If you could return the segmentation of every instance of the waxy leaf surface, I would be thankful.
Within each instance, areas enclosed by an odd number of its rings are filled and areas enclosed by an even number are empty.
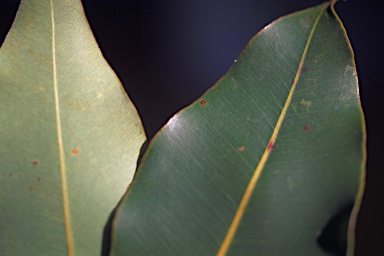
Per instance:
[[[26,0],[21,3],[14,23],[0,50],[0,229],[0,255],[100,255],[104,228],[112,211],[128,187],[136,168],[138,154],[145,137],[139,117],[118,79],[101,54],[83,12],[80,0]]]
[[[364,172],[365,150],[364,122],[359,100],[357,76],[351,48],[344,29],[331,4],[327,3],[281,18],[266,27],[254,37],[226,75],[211,89],[194,103],[174,116],[152,141],[140,165],[137,175],[118,210],[114,224],[114,231],[111,255],[300,255],[330,255],[318,245],[317,239],[330,219],[341,210],[356,202],[350,222],[349,241],[349,254],[353,251],[354,224],[362,192]]]

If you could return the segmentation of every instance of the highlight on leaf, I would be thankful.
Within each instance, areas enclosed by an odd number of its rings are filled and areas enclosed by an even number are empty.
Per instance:
[[[255,35],[227,73],[209,90],[192,104],[173,116],[148,145],[139,116],[116,75],[103,57],[89,26],[80,0],[22,1],[13,25],[0,49],[0,197],[0,250],[2,255],[238,255],[328,255],[353,255],[356,220],[364,189],[365,141],[365,126],[359,99],[357,74],[352,50],[345,30],[334,9],[335,0],[279,18]]]
[[[224,77],[198,100],[172,117],[151,142],[138,169],[138,174],[117,210],[114,223],[111,255],[147,255],[153,252],[169,255],[245,255],[253,254],[272,255],[324,255],[327,249],[318,243],[318,236],[329,221],[341,208],[351,201],[355,202],[354,208],[349,208],[345,215],[349,220],[348,247],[342,252],[352,256],[354,245],[354,224],[361,199],[364,184],[365,144],[365,130],[363,116],[359,100],[357,75],[352,51],[344,29],[333,7],[333,1],[280,18],[268,25],[253,38]]]

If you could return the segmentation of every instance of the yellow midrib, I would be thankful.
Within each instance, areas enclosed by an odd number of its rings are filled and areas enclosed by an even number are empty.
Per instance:
[[[298,81],[300,76],[301,71],[308,49],[310,42],[312,39],[314,31],[320,19],[326,8],[325,7],[319,14],[315,21],[307,41],[293,82],[288,96],[281,113],[275,126],[275,128],[271,136],[268,144],[263,154],[245,191],[236,212],[227,232],[225,237],[217,253],[217,256],[223,256],[227,253],[237,229],[244,214],[246,207],[248,204],[257,182],[267,161],[279,131],[282,124],[287,111],[290,104]]]
[[[50,0],[51,18],[52,48],[52,60],[53,82],[54,89],[55,111],[56,121],[57,137],[59,156],[61,182],[64,220],[65,229],[67,246],[69,256],[74,256],[73,244],[70,225],[70,218],[68,202],[67,185],[66,173],[65,158],[63,143],[61,121],[60,110],[58,88],[57,74],[56,61],[56,54],[55,29],[55,25],[53,5],[53,0]]]

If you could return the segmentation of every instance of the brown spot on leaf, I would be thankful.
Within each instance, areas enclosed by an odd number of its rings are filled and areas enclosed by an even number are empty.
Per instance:
[[[238,148],[239,153],[240,152],[244,152],[245,148],[246,147],[242,146]]]
[[[39,182],[41,181],[41,177],[37,177],[36,181]]]
[[[309,131],[310,129],[311,128],[307,125],[303,126],[303,128],[304,131]]]
[[[206,105],[206,101],[205,100],[201,100],[200,103],[202,105]]]
[[[71,152],[73,155],[77,155],[79,152],[80,151],[76,148],[72,148]]]
[[[40,163],[36,160],[31,163],[34,165],[38,165]]]
[[[32,191],[36,190],[36,187],[34,186],[30,186],[29,185],[28,190]]]
[[[275,143],[274,145],[273,141],[270,141],[268,145],[267,150],[270,151],[274,148],[275,148]]]
[[[12,177],[14,175],[11,173],[10,172],[9,177]]]

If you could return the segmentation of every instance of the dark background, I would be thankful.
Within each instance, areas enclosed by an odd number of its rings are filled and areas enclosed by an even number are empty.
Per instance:
[[[84,7],[89,21],[103,53],[122,81],[130,97],[139,111],[149,138],[155,134],[170,116],[193,101],[208,89],[225,73],[249,40],[255,34],[263,27],[280,16],[325,2],[321,0],[215,0],[83,0]],[[339,2],[336,9],[344,23],[354,49],[360,83],[360,90],[366,119],[368,138],[367,186],[357,225],[357,256],[369,256],[384,255],[383,241],[384,223],[384,171],[384,157],[381,153],[384,139],[382,117],[384,113],[382,77],[384,73],[383,66],[384,56],[383,45],[384,20],[382,2],[373,0],[349,0]],[[1,44],[12,22],[20,0],[0,0],[0,42]]]

